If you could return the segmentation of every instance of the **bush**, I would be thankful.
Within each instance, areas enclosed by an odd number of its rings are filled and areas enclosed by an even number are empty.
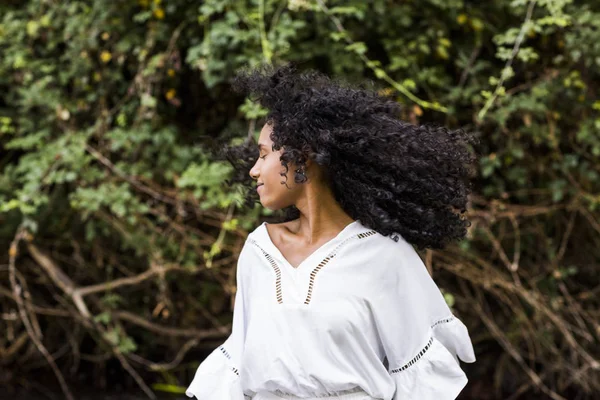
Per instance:
[[[600,257],[600,163],[600,100],[597,95],[600,66],[600,11],[595,3],[573,5],[569,0],[465,2],[461,0],[387,1],[261,0],[188,2],[168,0],[66,2],[8,1],[0,4],[0,239],[10,250],[2,259],[0,292],[3,362],[11,372],[8,381],[12,386],[42,360],[61,382],[67,372],[81,369],[79,354],[100,372],[111,357],[150,395],[149,381],[156,390],[178,391],[187,384],[201,355],[226,336],[232,301],[235,261],[246,234],[267,211],[241,208],[242,191],[222,185],[231,172],[230,166],[212,158],[208,149],[213,141],[238,141],[256,132],[263,110],[229,91],[229,80],[240,67],[289,61],[352,81],[373,80],[383,92],[397,96],[407,120],[467,127],[481,134],[480,172],[469,216],[474,221],[468,239],[446,250],[424,253],[437,282],[472,333],[479,361],[468,372],[472,382],[464,392],[477,399],[517,397],[590,398],[599,388],[598,261]]]

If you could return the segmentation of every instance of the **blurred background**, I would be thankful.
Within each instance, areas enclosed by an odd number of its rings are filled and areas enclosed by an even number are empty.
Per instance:
[[[2,0],[0,8],[0,392],[13,398],[67,399],[144,398],[182,399],[200,361],[229,335],[237,257],[248,232],[274,215],[263,207],[241,208],[242,190],[223,184],[232,171],[226,163],[211,161],[206,144],[213,140],[232,145],[258,133],[265,110],[231,91],[230,79],[241,67],[291,61],[352,82],[368,82],[403,105],[403,118],[414,123],[431,122],[478,132],[480,139],[478,174],[468,216],[473,221],[467,239],[444,250],[420,252],[450,306],[469,328],[479,361],[462,365],[471,380],[459,399],[600,399],[600,275],[600,2],[594,1],[548,0],[360,0],[350,1],[318,0]]]

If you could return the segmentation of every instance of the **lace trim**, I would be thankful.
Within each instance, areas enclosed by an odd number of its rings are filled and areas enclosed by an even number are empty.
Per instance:
[[[309,304],[311,300],[316,274],[338,253],[340,248],[350,240],[355,238],[362,239],[373,235],[377,233],[374,229],[369,231],[353,235],[341,243],[326,257],[319,264],[311,273],[307,295],[304,304]],[[279,304],[283,304],[283,298],[281,282],[281,271],[277,263],[272,256],[268,253],[252,238],[247,239],[258,248],[262,252],[264,257],[269,261],[275,273],[276,277],[275,288],[276,286],[276,299]]]
[[[391,370],[390,373],[392,374],[403,371],[404,370],[415,364],[426,352],[431,346],[433,342],[433,337],[430,337],[430,338],[426,346],[412,359],[407,363],[401,367],[397,369]]]
[[[218,348],[227,359],[231,360],[231,357],[228,351],[221,345]],[[238,376],[239,376],[239,370],[236,368],[232,366],[230,366],[229,369],[233,372]]]
[[[434,336],[430,337],[428,342],[420,352],[408,362],[399,368],[394,369],[390,371],[390,375],[391,374],[397,373],[405,370],[415,364],[427,351],[431,346],[433,342],[433,337]],[[431,326],[432,329],[441,324],[451,322],[456,318],[453,316],[446,318],[434,322]]]
[[[230,355],[225,348],[221,345],[220,347],[219,345],[219,350],[224,354],[226,358],[231,359],[231,356]]]
[[[453,316],[451,316],[451,317],[436,321],[431,327],[434,328],[438,325],[443,323],[447,323],[450,322],[456,318]]]
[[[264,251],[260,245],[258,245],[256,241],[252,239],[249,239],[253,244],[259,248],[265,257],[269,262],[274,270],[276,275],[276,284],[275,282],[276,290],[276,298],[278,303],[281,304],[283,303],[283,300],[281,284],[281,271],[276,262],[271,255]]]
[[[340,248],[342,247],[351,240],[355,238],[362,239],[373,235],[378,232],[373,230],[366,232],[357,234],[350,237],[345,240],[341,243],[326,257],[321,261],[318,266],[314,268],[310,275],[310,279],[306,299],[304,304],[309,304],[311,300],[314,286],[315,279],[318,272],[332,259],[338,254]]]

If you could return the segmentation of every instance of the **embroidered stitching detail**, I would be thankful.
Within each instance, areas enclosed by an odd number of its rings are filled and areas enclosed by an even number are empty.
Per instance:
[[[445,323],[446,323],[450,322],[455,319],[454,315],[453,317],[452,315],[451,317],[439,320],[434,323],[431,327],[433,328],[440,324]]]
[[[433,335],[429,340],[426,346],[412,359],[401,367],[390,371],[390,374],[400,372],[408,368],[416,363],[425,353],[431,346],[433,342]],[[451,322],[456,318],[453,316],[446,318],[434,322],[431,326],[432,329],[441,324]]]
[[[345,240],[341,243],[327,256],[320,262],[318,266],[314,268],[310,275],[310,279],[309,284],[307,295],[304,304],[309,304],[311,300],[314,286],[315,279],[317,274],[328,262],[336,256],[340,248],[351,240],[355,238],[362,239],[368,237],[377,233],[374,229],[366,232],[357,234],[350,237]]]
[[[221,345],[218,348],[227,359],[231,360],[231,357],[228,351]],[[236,368],[232,366],[230,366],[229,369],[237,375],[239,376],[239,370]]]
[[[257,244],[255,240],[249,239],[253,244],[259,248],[265,257],[270,263],[275,272],[276,276],[276,298],[278,303],[281,304],[283,303],[282,289],[281,284],[281,271],[279,267],[276,262],[271,255],[264,251],[261,246]]]
[[[416,363],[426,352],[431,346],[433,342],[433,337],[430,337],[430,338],[426,346],[412,359],[407,363],[401,367],[390,371],[391,374],[399,372],[405,370]]]
[[[219,350],[229,359],[231,359],[231,357],[229,353],[227,351],[223,346],[219,346]]]

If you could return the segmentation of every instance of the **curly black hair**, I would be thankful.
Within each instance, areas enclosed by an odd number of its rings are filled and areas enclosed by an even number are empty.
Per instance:
[[[294,65],[288,64],[281,67],[262,67],[243,71],[236,76],[233,82],[234,89],[247,95],[256,96],[254,100],[268,110],[267,121],[273,123],[272,141],[275,152],[283,147],[281,163],[287,169],[289,161],[301,166],[310,158],[322,167],[336,199],[349,216],[385,236],[398,233],[408,242],[419,248],[444,248],[448,242],[464,238],[471,223],[464,217],[471,188],[470,179],[474,173],[473,165],[476,158],[470,145],[476,143],[474,136],[461,129],[454,130],[434,125],[414,125],[399,119],[401,108],[398,103],[370,89],[352,86],[345,82],[333,80],[320,72],[310,71],[299,72]],[[260,201],[248,172],[258,157],[256,145],[250,137],[242,146],[222,147],[219,154],[234,166],[235,173],[227,184],[241,183],[248,188],[245,205],[252,208]],[[299,218],[299,210],[293,205],[283,210],[283,222]],[[302,176],[296,173],[295,180],[300,184]]]

